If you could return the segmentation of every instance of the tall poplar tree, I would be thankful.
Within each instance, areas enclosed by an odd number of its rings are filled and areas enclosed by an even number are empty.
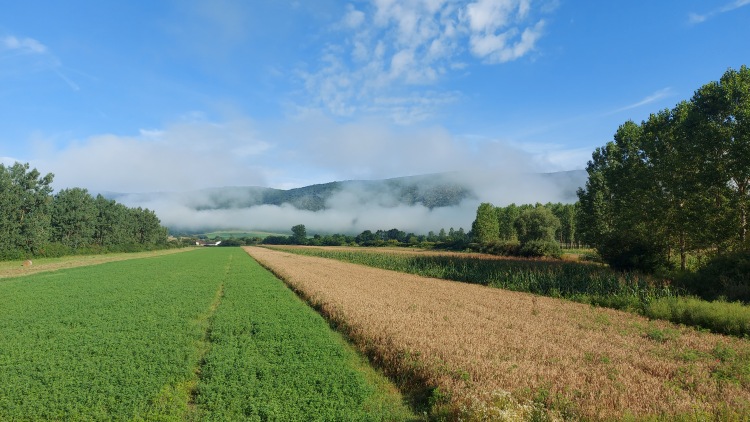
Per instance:
[[[585,187],[578,192],[579,200],[578,225],[580,234],[586,243],[595,246],[603,257],[613,266],[653,270],[666,264],[675,250],[679,256],[680,267],[685,270],[689,253],[716,253],[748,247],[748,214],[750,210],[750,70],[744,66],[738,71],[729,69],[719,81],[709,83],[698,89],[690,101],[683,101],[670,110],[664,110],[652,115],[640,125],[630,121],[618,128],[613,141],[596,150],[587,166],[589,177]]]
[[[475,242],[482,243],[488,243],[498,241],[499,237],[500,229],[495,208],[491,203],[481,203],[477,210],[476,217],[472,225],[473,238]]]

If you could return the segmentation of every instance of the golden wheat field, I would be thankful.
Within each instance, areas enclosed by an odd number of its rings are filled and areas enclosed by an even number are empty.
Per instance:
[[[589,419],[666,418],[678,417],[694,420],[750,417],[750,388],[730,376],[735,369],[724,356],[749,356],[750,341],[712,334],[618,311],[534,295],[405,274],[331,260],[248,246],[245,251],[289,284],[350,336],[353,342],[389,375],[408,387],[432,387],[433,397],[451,417],[474,420],[516,416],[524,419],[543,405],[549,415]]]

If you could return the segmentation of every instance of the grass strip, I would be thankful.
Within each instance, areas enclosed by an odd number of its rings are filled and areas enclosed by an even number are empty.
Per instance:
[[[11,261],[0,261],[0,283],[6,278],[36,274],[42,272],[53,271],[78,267],[132,259],[149,258],[189,251],[194,250],[191,248],[182,248],[178,249],[163,249],[154,251],[138,252],[107,253],[84,255],[74,255],[61,257],[43,258],[34,258],[31,266],[27,266],[22,265],[24,261],[15,260]]]
[[[236,259],[224,280],[224,293],[221,305],[213,316],[209,338],[210,348],[204,359],[195,399],[198,420],[220,420],[393,421],[413,418],[397,391],[385,378],[377,374],[346,342],[340,335],[332,331],[324,319],[301,300],[279,280],[240,250],[232,248],[234,252],[242,254],[245,259]]]

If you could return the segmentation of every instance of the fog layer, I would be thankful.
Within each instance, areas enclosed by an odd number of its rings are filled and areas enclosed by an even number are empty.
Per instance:
[[[339,190],[324,198],[324,207],[318,210],[300,209],[288,202],[274,205],[258,203],[259,188],[241,188],[209,189],[192,192],[118,195],[117,200],[131,206],[140,206],[154,210],[165,225],[176,231],[196,231],[222,229],[265,231],[287,233],[293,225],[304,224],[309,233],[336,233],[357,234],[363,231],[394,228],[419,234],[451,228],[469,230],[480,202],[490,202],[497,205],[575,201],[575,189],[584,182],[586,173],[580,171],[546,174],[506,174],[502,172],[460,173],[425,176],[434,191],[445,192],[446,199],[454,202],[449,206],[427,206],[423,203],[405,203],[404,188],[399,191],[383,189],[386,184],[372,181],[350,182],[343,184]],[[420,198],[419,186],[408,185],[406,192]],[[458,185],[467,188],[467,194],[454,194]],[[316,186],[299,190],[301,195],[308,189],[316,192]],[[311,197],[319,200],[321,195]]]

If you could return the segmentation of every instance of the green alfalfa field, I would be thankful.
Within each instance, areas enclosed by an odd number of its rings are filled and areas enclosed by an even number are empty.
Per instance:
[[[326,322],[279,281],[237,248],[206,248],[168,255],[148,257],[0,279],[0,420],[401,420],[413,418],[394,386],[368,366]]]

